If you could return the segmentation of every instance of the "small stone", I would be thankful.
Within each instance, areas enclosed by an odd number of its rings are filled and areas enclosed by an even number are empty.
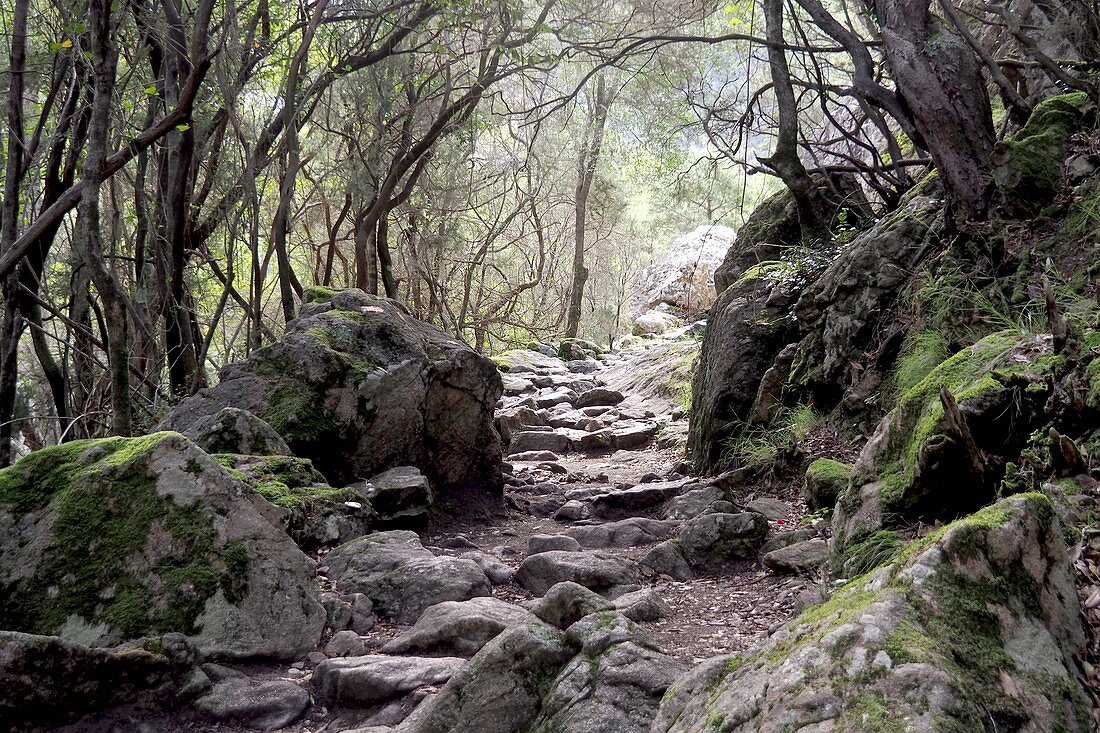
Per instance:
[[[229,678],[219,682],[206,694],[195,701],[194,706],[218,721],[238,723],[257,730],[270,730],[284,727],[298,719],[309,705],[310,699],[308,692],[295,683],[286,680],[254,681],[242,676]]]
[[[325,652],[328,657],[341,657],[360,656],[366,653],[367,649],[366,645],[357,633],[349,630],[336,632],[325,647]]]
[[[558,550],[571,552],[581,550],[581,545],[576,538],[565,535],[535,535],[528,539],[528,555],[533,555],[538,553]]]

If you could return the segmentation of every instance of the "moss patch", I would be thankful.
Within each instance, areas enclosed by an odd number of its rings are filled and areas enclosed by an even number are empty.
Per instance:
[[[78,616],[88,623],[107,623],[124,638],[171,631],[190,632],[206,601],[220,588],[236,599],[244,594],[248,559],[242,548],[218,547],[213,512],[200,502],[186,508],[157,493],[156,478],[148,468],[148,456],[164,439],[180,437],[173,433],[161,433],[141,438],[119,438],[85,441],[40,450],[0,473],[0,505],[18,515],[48,507],[55,514],[49,543],[32,577],[0,589],[0,627],[42,634],[55,634],[70,616]]]

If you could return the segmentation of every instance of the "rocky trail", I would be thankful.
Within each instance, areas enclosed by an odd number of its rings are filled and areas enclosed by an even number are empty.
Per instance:
[[[816,531],[801,523],[806,510],[797,486],[779,500],[772,485],[757,497],[751,480],[733,473],[702,481],[686,474],[681,445],[686,422],[666,388],[668,365],[698,347],[693,339],[681,335],[596,359],[587,349],[568,361],[529,350],[509,352],[499,362],[506,391],[496,410],[506,456],[504,507],[473,515],[426,519],[423,477],[414,469],[387,472],[389,499],[374,499],[378,508],[390,508],[391,524],[357,540],[313,551],[327,624],[318,650],[288,664],[204,664],[193,683],[206,689],[191,706],[172,713],[125,706],[62,730],[205,730],[225,733],[261,729],[314,733],[440,730],[432,715],[472,715],[460,704],[438,698],[449,679],[464,674],[502,638],[537,625],[565,638],[594,617],[616,633],[574,658],[576,640],[561,647],[523,638],[501,669],[491,664],[472,678],[472,685],[501,693],[477,718],[443,726],[451,731],[517,730],[500,715],[542,715],[534,730],[646,730],[671,681],[706,659],[756,648],[817,594],[813,569]],[[544,699],[510,699],[517,678],[555,677]],[[783,559],[783,551],[768,556],[775,570],[760,562],[767,553],[794,543],[810,551]],[[585,652],[605,660],[602,672],[575,665]]]
[[[647,674],[674,678],[679,672],[714,656],[745,651],[761,643],[816,594],[812,579],[767,569],[760,563],[763,553],[817,533],[800,526],[805,508],[796,486],[784,500],[754,496],[751,485],[732,490],[736,476],[704,482],[685,475],[681,452],[674,446],[659,447],[658,438],[687,428],[670,401],[645,385],[647,374],[688,343],[671,339],[620,354],[567,361],[533,351],[510,352],[501,362],[506,393],[496,413],[506,448],[505,509],[473,519],[436,519],[422,533],[423,547],[436,558],[473,559],[493,583],[488,595],[440,604],[418,617],[380,619],[369,631],[340,631],[326,644],[325,654],[348,661],[339,671],[319,653],[291,677],[328,692],[330,705],[317,705],[292,731],[336,731],[396,725],[459,668],[436,660],[439,654],[472,655],[497,631],[524,619],[565,582],[594,590],[635,625],[633,632],[656,652]],[[365,703],[332,690],[355,685],[357,657],[365,655],[369,669],[388,668],[413,677],[389,698]],[[691,520],[704,515],[743,517],[758,510],[768,519],[729,528],[699,527],[698,555],[685,558],[679,539]],[[660,696],[651,690],[643,707],[630,702],[635,714],[652,716]],[[319,572],[331,584],[333,563],[322,555]]]

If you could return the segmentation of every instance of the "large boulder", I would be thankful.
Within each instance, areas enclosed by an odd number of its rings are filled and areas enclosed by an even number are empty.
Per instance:
[[[542,701],[542,710],[530,729],[530,733],[647,733],[662,697],[675,680],[687,670],[683,665],[655,648],[634,623],[620,614],[605,611],[584,617],[567,629],[567,638],[581,650],[559,673]]]
[[[422,545],[414,531],[396,530],[372,534],[337,547],[326,558],[330,577],[342,591],[365,594],[371,600],[377,613],[400,623],[414,623],[428,607],[446,601],[463,601],[471,598],[490,595],[491,585],[483,570],[473,560],[434,555]]]
[[[718,469],[728,437],[748,421],[761,381],[782,348],[794,338],[798,332],[793,310],[804,283],[793,266],[777,264],[773,266],[759,266],[748,271],[724,290],[710,311],[691,391],[692,399],[687,450],[696,467],[705,472]]]
[[[443,684],[465,665],[465,659],[450,657],[429,658],[407,657],[393,657],[381,655],[366,655],[354,657],[325,660],[319,664],[312,677],[313,687],[319,701],[328,706],[367,706],[398,697],[422,687]]]
[[[446,601],[427,608],[412,628],[381,647],[384,654],[404,654],[412,652],[421,652],[459,656],[471,656],[481,649],[486,643],[510,626],[533,619],[531,613],[522,607],[491,597],[481,597],[463,601]]]
[[[769,524],[767,518],[756,512],[742,512],[737,514],[721,513],[704,514],[686,522],[679,535],[679,547],[684,557],[692,568],[713,571],[722,571],[731,561],[753,559],[769,533]]]
[[[344,486],[396,466],[415,465],[429,477],[440,498],[470,497],[498,501],[502,496],[500,441],[493,424],[493,409],[504,388],[494,363],[459,341],[412,317],[399,303],[355,290],[336,292],[315,288],[309,290],[299,316],[288,324],[283,338],[242,361],[222,368],[218,384],[182,401],[162,423],[162,427],[184,431],[229,406],[247,410],[274,426],[297,456],[309,457],[333,485]]]
[[[519,567],[515,577],[517,583],[536,595],[542,595],[555,585],[565,581],[570,581],[598,592],[606,592],[618,586],[631,585],[637,578],[637,572],[632,562],[627,561],[610,554],[598,552],[559,551],[544,552],[527,557]]]
[[[159,433],[144,437],[77,441],[37,451],[0,473],[0,628],[60,636],[89,645],[105,645],[164,632],[182,632],[206,655],[227,658],[297,658],[316,647],[326,618],[314,577],[314,564],[267,515],[275,508],[246,487],[188,439],[176,433]]]
[[[728,248],[721,263],[716,269],[713,276],[716,293],[720,295],[747,271],[763,262],[785,259],[790,249],[800,244],[802,234],[795,197],[785,188],[767,199],[753,211],[737,233],[737,242]]]
[[[422,704],[398,729],[403,733],[469,733],[473,731],[500,733],[519,733],[526,730],[540,710],[541,701],[561,667],[574,656],[574,650],[562,631],[539,620],[511,627],[493,639],[474,656],[467,665],[448,680],[439,693]]]
[[[662,305],[672,306],[683,311],[706,311],[714,301],[714,271],[720,265],[736,236],[734,229],[719,225],[704,225],[675,239],[665,254],[641,271],[635,281],[632,296],[634,315],[639,316]]]
[[[654,733],[698,733],[720,729],[727,733],[777,733],[790,730],[885,731],[965,730],[1062,731],[1081,733],[1089,729],[1089,705],[1079,682],[1076,659],[1083,637],[1062,532],[1051,502],[1043,495],[1031,494],[1006,499],[921,540],[893,562],[842,587],[827,603],[810,609],[751,654],[720,658],[699,666],[676,683],[651,727]]]
[[[1050,336],[1026,336],[1007,332],[990,335],[946,360],[900,398],[896,406],[879,425],[853,467],[851,480],[837,503],[833,526],[838,551],[882,529],[894,528],[920,521],[950,520],[975,510],[994,499],[1004,471],[1003,457],[1017,455],[1033,431],[1045,424],[1044,407],[1055,389],[1055,373],[1064,360],[1054,354]],[[952,394],[974,446],[970,446],[953,431],[949,431],[941,396],[943,389]],[[975,447],[980,453],[986,469],[976,474],[971,461]]]
[[[195,665],[194,650],[176,635],[169,635],[161,639],[148,639],[143,647],[136,644],[119,648],[91,648],[52,636],[41,636],[0,630],[0,720],[12,727],[4,730],[52,729],[55,725],[117,705],[172,700],[183,688]]]

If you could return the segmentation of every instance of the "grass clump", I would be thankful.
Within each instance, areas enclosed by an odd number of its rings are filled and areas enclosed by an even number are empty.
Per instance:
[[[910,334],[905,339],[893,371],[893,380],[896,393],[903,394],[919,384],[934,369],[951,356],[948,340],[941,333],[933,330],[924,330]]]
[[[724,454],[728,458],[738,458],[748,465],[760,468],[765,468],[775,463],[783,452],[799,445],[810,431],[821,422],[824,417],[809,405],[800,405],[793,408],[782,408],[769,426],[749,425],[728,440]]]

